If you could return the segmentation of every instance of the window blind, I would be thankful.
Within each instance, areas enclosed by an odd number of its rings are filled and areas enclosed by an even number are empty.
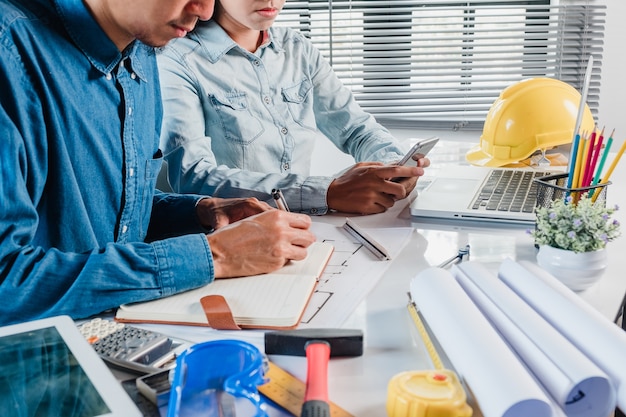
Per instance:
[[[556,5],[554,0],[504,1],[489,0],[456,2],[437,0],[288,0],[276,24],[296,28],[309,37],[331,63],[338,76],[352,91],[363,108],[375,115],[378,120],[389,127],[416,127],[432,129],[479,130],[492,103],[503,89],[520,80],[533,77],[549,77],[565,81],[581,91],[589,54],[594,56],[594,65],[587,102],[595,116],[598,108],[606,6],[597,4],[594,0],[562,0]]]

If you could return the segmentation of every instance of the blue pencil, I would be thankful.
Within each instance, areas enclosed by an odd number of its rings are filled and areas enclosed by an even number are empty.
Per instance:
[[[577,155],[578,153],[578,149],[580,138],[580,134],[577,133],[574,138],[573,143],[570,154],[570,164],[568,176],[567,181],[567,188],[571,190],[573,183],[573,179],[575,171]]]

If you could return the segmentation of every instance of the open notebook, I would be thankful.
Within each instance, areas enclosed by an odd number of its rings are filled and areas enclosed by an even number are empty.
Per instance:
[[[299,261],[291,261],[281,269],[272,273],[238,278],[219,279],[203,287],[153,301],[123,305],[119,307],[115,319],[124,322],[140,322],[182,324],[209,326],[217,329],[260,328],[272,329],[293,328],[298,325],[316,284],[333,252],[333,246],[325,242],[316,242],[309,247],[307,259]]]
[[[476,220],[517,224],[533,224],[535,220],[534,208],[536,201],[536,186],[533,179],[555,173],[559,170],[540,170],[529,168],[488,168],[463,165],[444,168],[424,190],[420,192],[411,205],[410,211],[413,216],[420,217],[465,220]]]

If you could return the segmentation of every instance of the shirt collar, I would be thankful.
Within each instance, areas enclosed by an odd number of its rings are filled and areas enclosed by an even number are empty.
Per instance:
[[[241,49],[241,47],[229,37],[227,33],[214,21],[211,20],[207,22],[199,22],[194,31],[187,35],[200,44],[210,62],[214,63],[218,61],[232,49],[238,48]],[[279,41],[278,42],[273,33],[273,27],[264,32],[264,37],[261,48],[271,48],[279,52],[285,51]]]
[[[145,75],[140,63],[141,59],[134,59],[140,51],[146,52],[146,48],[152,49],[135,40],[122,54],[101,28],[87,9],[82,0],[54,0],[57,10],[65,28],[76,45],[85,55],[96,69],[104,74],[111,73],[123,58],[130,58],[131,68],[141,79],[145,81]]]

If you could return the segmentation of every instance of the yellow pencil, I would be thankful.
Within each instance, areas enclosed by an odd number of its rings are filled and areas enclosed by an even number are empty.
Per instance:
[[[588,146],[589,140],[584,136],[581,137],[582,143],[580,143],[578,148],[578,152],[576,156],[576,162],[572,184],[572,188],[578,188],[580,183],[580,179],[582,176],[583,166],[582,168],[583,162],[583,158],[586,154],[586,150]]]
[[[615,158],[614,158],[605,175],[602,177],[601,184],[606,184],[617,165],[624,152],[626,149],[626,140],[624,140]],[[597,198],[601,193],[599,189],[598,192],[594,194],[592,198],[592,202],[595,202]]]

